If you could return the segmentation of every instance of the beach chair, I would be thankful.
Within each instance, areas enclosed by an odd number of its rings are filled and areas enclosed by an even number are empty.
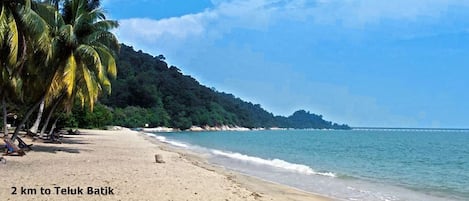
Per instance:
[[[25,152],[21,149],[9,139],[4,139],[5,144],[6,148],[5,154],[3,155],[11,155],[16,153],[17,155],[21,156],[25,155]]]
[[[29,145],[24,142],[20,137],[17,137],[18,143],[19,141],[18,147],[22,149],[27,149],[27,151],[32,150],[31,146],[34,144],[29,144]]]

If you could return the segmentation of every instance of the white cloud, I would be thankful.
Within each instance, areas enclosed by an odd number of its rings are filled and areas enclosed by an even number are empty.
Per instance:
[[[189,14],[177,17],[162,19],[139,18],[125,19],[120,20],[120,26],[117,34],[125,41],[131,39],[136,39],[151,42],[155,42],[161,39],[179,40],[190,39],[194,39],[194,37],[202,37],[205,35],[209,35],[215,38],[229,32],[234,28],[265,29],[269,25],[279,8],[271,5],[282,1],[252,0],[245,1],[223,1],[215,2],[215,7],[196,14]]]
[[[179,17],[175,17],[164,19],[159,20],[155,20],[147,18],[135,18],[120,20],[120,25],[118,33],[125,37],[137,38],[141,38],[147,41],[153,42],[159,38],[169,36],[173,37],[177,39],[182,39],[203,34],[205,31],[206,27],[205,23],[216,17],[214,13],[200,13],[196,14],[186,15]]]
[[[315,1],[299,0],[213,0],[214,7],[198,13],[163,19],[137,18],[119,20],[121,25],[118,31],[119,36],[126,41],[130,38],[141,41],[154,42],[163,39],[176,41],[206,36],[216,38],[228,33],[234,28],[240,28],[260,30],[264,30],[281,19],[298,20],[304,21],[306,26],[313,23],[340,24],[355,27],[377,24],[384,20],[397,20],[414,21],[424,18],[437,18],[448,11],[452,7],[469,7],[469,1],[451,0],[444,1],[438,0],[399,0],[387,1],[365,0],[319,0]]]

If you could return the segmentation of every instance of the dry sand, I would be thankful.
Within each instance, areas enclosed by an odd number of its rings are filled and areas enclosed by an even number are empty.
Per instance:
[[[0,163],[0,200],[116,200],[187,201],[196,201],[276,200],[321,201],[330,199],[296,190],[288,187],[263,181],[229,171],[207,164],[204,160],[183,151],[170,148],[145,135],[127,130],[114,131],[82,130],[81,135],[65,136],[62,144],[50,144],[39,142],[33,142],[32,150],[22,157],[16,156],[6,156],[6,164]],[[98,193],[108,193],[111,188],[113,193],[109,195],[88,195],[88,187],[94,188],[105,188]],[[82,189],[82,194],[78,191],[71,195],[62,195],[59,191],[68,187],[75,189]],[[161,155],[165,163],[155,163],[155,154]],[[16,195],[11,194],[16,187]],[[26,142],[30,142],[28,138],[23,138]]]

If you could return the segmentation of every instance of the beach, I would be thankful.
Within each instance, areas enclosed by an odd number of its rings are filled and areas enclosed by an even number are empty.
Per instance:
[[[16,156],[6,156],[6,164],[0,163],[1,178],[0,199],[5,200],[171,200],[218,200],[222,201],[251,200],[304,200],[323,201],[332,199],[308,193],[285,186],[268,182],[227,170],[221,167],[210,165],[200,157],[186,151],[172,148],[146,135],[126,129],[109,131],[97,130],[81,130],[80,135],[65,135],[62,144],[52,144],[34,141],[27,138],[22,138],[28,143],[33,143],[32,150],[22,157]],[[155,154],[160,155],[164,163],[155,163]]]

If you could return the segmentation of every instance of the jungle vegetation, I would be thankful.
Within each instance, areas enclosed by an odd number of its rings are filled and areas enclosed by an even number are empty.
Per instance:
[[[238,126],[250,128],[267,128],[272,127],[295,128],[349,129],[348,125],[340,125],[323,120],[322,116],[300,110],[287,117],[277,116],[263,109],[260,105],[244,101],[231,94],[221,92],[203,85],[189,75],[184,75],[177,66],[168,66],[163,55],[153,56],[119,43],[116,37],[111,31],[119,26],[117,21],[107,19],[99,0],[11,0],[0,2],[0,95],[3,121],[1,124],[3,135],[8,136],[7,124],[13,124],[14,129],[11,138],[15,139],[21,128],[40,136],[49,134],[59,127],[101,128],[107,125],[116,125],[128,127],[159,126],[178,128],[182,130],[195,126]]]
[[[276,116],[262,108],[261,105],[245,101],[230,94],[218,91],[200,84],[197,80],[188,75],[184,75],[177,66],[168,66],[163,55],[153,56],[139,51],[135,51],[132,47],[121,44],[121,49],[117,65],[119,73],[116,80],[111,81],[114,91],[109,95],[104,94],[100,99],[101,109],[106,109],[114,118],[106,124],[120,125],[128,127],[143,127],[146,123],[151,127],[164,126],[183,129],[187,129],[193,125],[198,126],[218,126],[225,125],[252,128],[268,128],[272,127],[293,128],[344,129],[350,129],[345,125],[340,125],[324,120],[322,116],[302,110],[297,111],[288,117]],[[87,127],[93,127],[97,125],[83,125]]]

